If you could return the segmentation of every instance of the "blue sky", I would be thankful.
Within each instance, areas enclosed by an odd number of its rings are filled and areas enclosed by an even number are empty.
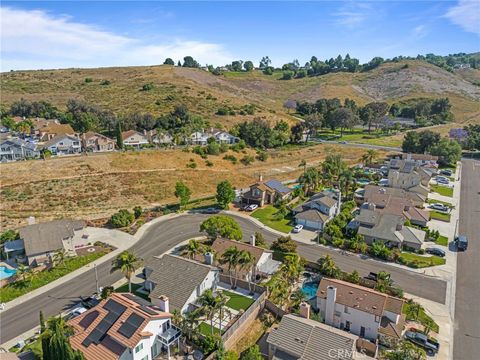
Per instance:
[[[1,23],[1,70],[80,67],[143,65],[160,64],[167,56],[177,60],[189,54],[203,64],[222,65],[236,59],[251,60],[257,63],[262,56],[268,55],[276,66],[297,59],[303,64],[313,55],[324,59],[347,53],[365,62],[376,56],[388,57],[431,53],[442,54],[480,51],[480,1],[375,1],[247,2],[153,2],[104,1],[58,2],[2,1],[0,17]]]

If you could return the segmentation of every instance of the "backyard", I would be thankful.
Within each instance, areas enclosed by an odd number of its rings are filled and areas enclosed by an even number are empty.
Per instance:
[[[431,185],[431,189],[432,191],[444,196],[451,197],[453,197],[453,188],[448,187],[444,186],[436,185]]]
[[[226,302],[226,306],[235,310],[240,311],[241,309],[245,310],[249,308],[254,302],[255,301],[251,298],[235,293],[229,291],[223,290],[223,294],[227,296],[229,299],[227,303]]]
[[[32,291],[60,278],[97,259],[106,254],[106,252],[98,252],[90,254],[66,259],[63,264],[58,265],[49,270],[46,270],[30,274],[23,280],[18,280],[3,287],[0,293],[0,302],[7,302]],[[21,278],[21,274],[17,276]]]
[[[290,225],[291,223],[291,218],[287,216],[288,217],[281,217],[277,215],[279,210],[272,205],[267,205],[266,207],[260,208],[251,214],[251,216],[262,222],[265,225],[274,229],[285,233],[289,233],[294,227]]]

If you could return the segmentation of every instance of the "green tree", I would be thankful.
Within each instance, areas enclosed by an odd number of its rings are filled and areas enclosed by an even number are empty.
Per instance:
[[[229,181],[225,180],[217,184],[217,189],[216,198],[217,202],[221,208],[226,209],[227,209],[230,203],[234,201],[235,197],[235,191],[233,187]]]
[[[331,257],[330,255],[326,255],[322,257],[316,262],[319,264],[320,268],[320,272],[328,277],[335,278],[339,278],[340,274],[341,274],[340,270],[336,265],[334,261]]]
[[[356,284],[358,284],[360,281],[360,275],[357,270],[355,270],[353,271],[347,275],[346,279],[350,282]]]
[[[425,351],[417,346],[406,340],[401,340],[396,346],[394,350],[392,351],[385,352],[385,358],[389,360],[426,360],[426,355]]]
[[[142,260],[132,253],[128,251],[123,251],[113,260],[111,270],[110,272],[113,273],[118,270],[120,270],[128,281],[129,292],[132,293],[131,284],[131,278],[137,269],[140,267]]]
[[[135,218],[134,214],[130,213],[129,211],[125,209],[121,209],[116,213],[111,216],[110,220],[110,224],[115,228],[121,228],[129,226],[134,220]]]
[[[260,349],[258,345],[253,345],[255,346],[252,346],[243,352],[240,357],[240,360],[262,360],[263,358],[263,356],[261,354]]]
[[[378,151],[377,151],[373,149],[369,149],[363,156],[362,154],[362,161],[363,161],[365,165],[369,165],[373,163],[374,161],[378,156]]]
[[[166,58],[164,62],[165,65],[173,65],[171,66],[175,65],[174,61],[170,58]]]
[[[292,284],[297,280],[304,269],[303,265],[303,261],[301,257],[296,253],[292,253],[287,255],[284,257],[282,265],[280,269],[282,273],[285,277],[288,282]]]
[[[402,151],[406,153],[416,153],[419,151],[420,147],[420,138],[419,133],[412,131],[408,131],[405,135],[402,144]]]
[[[114,290],[113,286],[106,286],[102,288],[101,295],[101,299],[107,299],[114,291]]]
[[[252,61],[245,61],[245,64],[244,62],[243,66],[246,71],[252,71],[254,69],[254,65]]]
[[[462,152],[461,146],[458,142],[454,140],[450,140],[446,138],[442,138],[441,140],[430,148],[430,154],[434,155],[439,157],[439,163],[442,165],[451,165],[456,164],[456,162],[460,160]]]
[[[296,251],[297,246],[296,241],[292,240],[290,236],[282,236],[276,239],[272,244],[271,247],[272,250],[277,251],[284,253],[295,253]]]
[[[183,254],[188,256],[190,259],[194,259],[196,255],[203,253],[203,247],[200,242],[194,239],[190,239],[183,252]]]
[[[143,211],[142,207],[138,206],[135,206],[133,209],[134,217],[137,219],[142,215]]]
[[[83,354],[77,350],[73,350],[67,337],[73,334],[73,329],[67,325],[64,319],[60,317],[54,317],[49,319],[45,330],[41,335],[42,348],[43,360],[56,360],[60,359],[65,360],[84,360]]]
[[[255,272],[256,258],[249,251],[245,250],[244,250],[240,252],[238,260],[238,265],[240,270],[244,270],[247,274],[247,279],[249,287],[250,294],[254,294],[251,286],[252,284],[253,277],[255,276]],[[236,281],[235,279],[235,283],[234,287],[236,287]]]
[[[176,183],[174,195],[179,199],[180,205],[181,208],[186,206],[188,203],[190,199],[190,197],[192,193],[190,189],[181,181],[180,181]]]
[[[193,57],[189,56],[185,56],[184,59],[183,67],[196,68],[200,66],[198,62],[193,59]]]
[[[224,252],[219,260],[220,264],[225,265],[227,265],[227,268],[231,287],[234,288],[234,283],[233,279],[236,278],[236,273],[239,263],[239,259],[241,255],[240,249],[239,251],[235,246],[231,246]]]
[[[65,249],[61,249],[57,251],[56,251],[53,257],[53,262],[55,265],[56,266],[60,265],[64,265],[67,256],[67,252]]]
[[[206,289],[198,299],[198,302],[202,308],[203,312],[206,314],[207,320],[210,320],[211,334],[213,337],[213,320],[216,313],[218,309],[218,298],[214,295],[212,290],[210,289]]]
[[[320,175],[317,169],[316,169],[312,167],[307,169],[306,170],[299,178],[299,182],[302,186],[306,195],[316,191],[320,183]]]
[[[205,232],[212,238],[215,239],[220,236],[228,239],[237,240],[241,240],[243,236],[242,230],[237,222],[232,218],[228,216],[221,215],[217,215],[209,218],[203,222],[200,226],[200,231]]]
[[[266,245],[267,245],[263,235],[261,232],[256,232],[254,233],[255,239],[255,245],[259,247],[266,247]]]
[[[116,133],[116,140],[118,148],[122,150],[124,146],[123,143],[122,130],[120,121],[117,122]]]

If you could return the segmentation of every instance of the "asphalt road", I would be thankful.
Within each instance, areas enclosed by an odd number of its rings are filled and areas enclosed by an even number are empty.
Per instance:
[[[457,260],[456,296],[455,309],[455,325],[453,357],[456,360],[470,360],[479,358],[480,350],[480,278],[478,269],[480,257],[480,161],[462,159],[462,172],[460,202],[460,210],[458,234],[467,236],[469,243],[467,251],[457,253]]]
[[[79,296],[87,296],[95,292],[95,275],[92,269],[75,278],[75,280],[57,287],[43,294],[29,300],[16,307],[2,311],[0,315],[0,344],[12,339],[33,328],[38,324],[39,311],[42,310],[46,318],[66,310],[79,300]],[[390,272],[395,282],[407,292],[422,297],[443,303],[445,302],[446,282],[421,275],[407,270],[370,260],[364,260],[352,255],[343,255],[338,252],[317,246],[299,243],[298,252],[308,260],[315,261],[324,254],[331,254],[338,266],[347,271],[358,270],[362,276],[366,275],[371,271],[377,272],[383,270]],[[199,225],[208,215],[193,214],[164,221],[154,225],[146,231],[141,240],[136,243],[130,250],[147,262],[150,257],[161,254],[185,240],[199,235]],[[256,231],[262,231],[267,242],[273,242],[278,236],[259,227],[247,219],[240,217],[235,217],[243,229],[245,240]],[[123,276],[118,272],[110,274],[110,261],[97,266],[100,287],[110,285],[119,280]]]

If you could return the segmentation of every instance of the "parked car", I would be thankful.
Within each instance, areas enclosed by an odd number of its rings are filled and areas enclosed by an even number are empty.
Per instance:
[[[252,204],[248,206],[244,209],[247,211],[253,211],[257,209],[258,207],[258,205],[254,204]]]
[[[450,183],[448,179],[443,177],[436,177],[436,182],[442,184],[448,184]]]
[[[451,175],[452,177],[453,172],[452,174],[452,170],[448,169],[443,169],[445,170],[441,170],[440,173],[440,174],[445,175],[450,177]]]
[[[363,278],[370,280],[377,282],[378,280],[378,274],[374,272],[371,272],[366,276]],[[387,279],[388,282],[391,287],[394,283],[393,279],[391,278],[390,274],[388,274],[390,276]]]
[[[431,204],[430,207],[432,209],[439,211],[447,212],[449,209],[450,208],[445,205],[440,203],[433,203],[435,204]]]
[[[349,142],[345,141],[341,141],[338,143],[342,144],[346,144]]]
[[[430,247],[428,248],[426,248],[425,251],[426,252],[430,254],[435,255],[441,257],[445,257],[446,254],[444,250],[438,248]]]
[[[87,311],[87,308],[78,304],[76,304],[74,308],[65,316],[65,320],[69,320],[74,318],[78,316]]]
[[[88,309],[95,307],[96,305],[100,303],[100,300],[93,296],[89,296],[91,297],[83,298],[81,296],[81,305]]]
[[[425,349],[428,355],[431,356],[435,355],[439,351],[439,347],[440,347],[439,343],[433,339],[429,338],[424,334],[419,332],[407,331],[406,331],[405,335],[406,339],[407,339],[413,343]]]
[[[204,210],[203,208],[202,213],[207,214],[215,214],[219,212],[220,211],[216,208],[210,207],[205,209]]]
[[[301,232],[302,228],[303,230],[303,225],[299,224],[294,227],[292,232],[294,233],[298,233]]]
[[[458,235],[460,236],[455,237],[454,242],[456,245],[458,250],[462,251],[466,251],[468,247],[468,242],[467,237],[463,235]]]

